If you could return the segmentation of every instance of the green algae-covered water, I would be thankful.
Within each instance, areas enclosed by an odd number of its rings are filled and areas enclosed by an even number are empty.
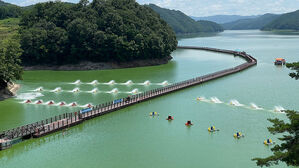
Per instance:
[[[31,139],[15,145],[10,149],[0,152],[0,167],[6,168],[21,167],[63,167],[67,168],[96,167],[184,167],[227,167],[231,168],[248,167],[256,167],[255,162],[250,160],[254,157],[264,157],[271,154],[270,148],[262,144],[265,139],[270,138],[279,143],[276,136],[269,134],[266,127],[271,124],[266,119],[276,117],[286,119],[284,114],[277,112],[282,109],[290,109],[299,110],[298,101],[299,81],[292,79],[288,76],[289,70],[284,67],[277,67],[272,64],[276,57],[282,57],[290,62],[299,60],[299,35],[291,33],[285,34],[278,34],[256,31],[226,31],[215,36],[187,38],[178,40],[180,45],[204,46],[236,50],[245,50],[258,60],[258,65],[240,73],[229,76],[132,106],[85,122],[64,132],[59,132],[37,139]],[[172,53],[174,59],[167,65],[139,68],[97,71],[74,71],[70,72],[40,71],[25,72],[23,81],[18,81],[22,86],[16,98],[0,102],[0,131],[44,119],[56,115],[79,110],[86,104],[97,104],[123,97],[134,92],[140,92],[159,87],[166,83],[172,83],[199,76],[241,64],[244,60],[228,55],[202,51],[180,49]],[[21,103],[27,99],[34,101],[41,100],[45,102],[52,100],[56,103],[63,101],[67,104],[75,102],[81,107],[67,107],[27,104]],[[237,140],[232,137],[237,130],[245,134],[245,138]],[[210,133],[206,129],[213,124],[220,132]],[[183,124],[189,119],[195,124],[189,128]],[[159,112],[159,116],[152,117],[148,116],[151,111]],[[174,120],[170,122],[165,120],[168,115],[174,115]],[[98,80],[100,84],[96,85],[87,84],[94,80]],[[33,90],[42,86],[44,91],[38,92]],[[51,92],[59,87],[63,90],[58,93]],[[70,92],[75,88],[79,88],[80,92],[76,93]],[[94,88],[98,89],[98,93],[90,93]],[[81,84],[73,84],[75,80],[80,80]],[[198,96],[205,98],[201,101],[196,100]],[[282,162],[278,167],[288,167]],[[115,80],[115,84],[108,84],[110,80]],[[125,83],[130,80],[134,83],[129,85]]]

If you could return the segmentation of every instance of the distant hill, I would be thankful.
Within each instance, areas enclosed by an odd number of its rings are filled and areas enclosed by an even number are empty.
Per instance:
[[[284,14],[280,16],[271,22],[270,22],[263,27],[262,30],[294,30],[298,31],[299,29],[299,10],[297,10],[297,11]]]
[[[223,28],[227,30],[239,30],[256,29],[260,29],[264,27],[266,25],[274,20],[279,17],[279,15],[271,14],[265,14],[256,18],[247,19],[243,19],[232,22],[227,23],[223,24],[222,25]]]
[[[19,17],[21,15],[22,11],[21,7],[18,7],[18,6],[7,3],[0,0],[0,19],[4,19],[14,17],[12,18]]]
[[[9,3],[4,2],[0,0],[0,6],[10,5],[9,4]]]
[[[195,33],[206,32],[219,32],[224,31],[222,27],[216,23],[208,21],[201,21],[197,22],[191,18],[180,11],[176,10],[171,10],[163,8],[160,7],[153,4],[148,4],[150,5],[145,5],[152,9],[159,14],[161,18],[167,22],[173,29],[177,34]]]
[[[220,24],[236,21],[242,19],[248,19],[255,18],[259,17],[259,15],[253,16],[248,16],[232,15],[215,15],[213,16],[201,17],[189,16],[193,19],[197,21],[201,20],[205,20],[215,22],[219,24]]]

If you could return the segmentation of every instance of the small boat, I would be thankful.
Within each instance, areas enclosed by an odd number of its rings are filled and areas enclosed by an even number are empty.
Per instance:
[[[150,112],[149,115],[152,116],[158,116],[160,114],[156,112]]]
[[[44,102],[41,100],[39,100],[35,103],[38,104],[42,104]]]
[[[67,104],[65,102],[61,102],[60,101],[59,106],[63,106]]]
[[[50,101],[46,104],[49,105],[53,105],[54,103],[54,101]]]
[[[189,120],[184,124],[187,126],[192,126],[193,124],[192,125],[191,120]]]
[[[166,120],[171,121],[174,119],[173,116],[168,116]]]
[[[240,132],[235,133],[233,136],[235,137],[233,138],[238,138],[238,139],[242,137],[245,137],[245,135]]]
[[[196,100],[197,100],[201,101],[205,99],[202,97],[197,97]]]
[[[281,58],[276,58],[274,64],[277,65],[285,65],[286,63],[285,59]]]
[[[28,100],[25,101],[26,104],[27,102],[27,104],[32,102],[32,101],[28,99]]]
[[[272,139],[268,139],[264,141],[264,144],[267,145],[271,145],[275,144],[274,140],[273,142]]]
[[[87,107],[90,108],[94,106],[91,104],[87,104],[86,108]]]
[[[76,104],[78,103],[75,102],[71,103],[72,108],[73,107],[78,105]]]
[[[216,129],[215,126],[212,126],[208,128],[208,131],[211,132],[219,131],[219,129]]]

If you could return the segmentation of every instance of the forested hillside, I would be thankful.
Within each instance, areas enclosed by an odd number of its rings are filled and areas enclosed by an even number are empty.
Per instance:
[[[297,11],[289,13],[284,14],[279,17],[266,25],[261,29],[263,30],[294,30],[298,31],[299,29],[299,10],[297,10]]]
[[[0,19],[4,19],[14,17],[12,18],[19,17],[21,15],[22,11],[21,7],[18,7],[18,6],[7,3],[4,2],[0,0]]]
[[[148,59],[169,57],[172,51],[176,49],[177,41],[174,33],[170,27],[151,9],[145,6],[141,6],[133,0],[95,0],[89,4],[87,0],[82,0],[77,4],[68,4],[60,2],[50,2],[37,4],[22,16],[20,25],[21,43],[21,47],[24,51],[22,57],[23,63],[27,65],[46,64],[62,64],[77,63],[82,61],[107,62],[105,61],[126,62],[133,60],[144,60]]]
[[[256,29],[260,29],[277,18],[279,17],[279,15],[271,14],[267,14],[260,16],[256,18],[247,19],[243,19],[232,22],[227,23],[223,24],[222,25],[223,28],[227,30],[241,30]]]
[[[206,32],[219,32],[224,31],[222,27],[216,23],[208,21],[197,21],[197,22],[191,18],[180,11],[175,10],[171,10],[163,8],[161,8],[153,4],[151,4],[147,5],[160,15],[162,19],[164,19],[173,29],[177,34],[195,33]]]

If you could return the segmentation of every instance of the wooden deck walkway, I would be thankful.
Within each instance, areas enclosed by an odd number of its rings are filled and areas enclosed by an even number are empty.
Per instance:
[[[239,56],[245,59],[247,62],[235,67],[227,69],[210,74],[194,78],[176,83],[163,87],[151,90],[135,95],[131,96],[129,99],[127,98],[120,99],[116,101],[109,102],[102,104],[96,106],[84,113],[81,111],[71,113],[67,113],[34,123],[23,126],[2,132],[0,135],[0,150],[9,148],[12,144],[10,143],[13,139],[20,138],[24,139],[33,137],[36,138],[70,127],[81,123],[86,120],[118,110],[134,104],[138,103],[176,91],[212,80],[220,78],[228,75],[233,74],[246,69],[257,64],[257,60],[244,52],[240,52],[228,50],[224,50],[212,48],[202,47],[194,47],[180,46],[176,48],[182,49],[186,49],[203,50],[222,53],[230,54],[235,56]]]

